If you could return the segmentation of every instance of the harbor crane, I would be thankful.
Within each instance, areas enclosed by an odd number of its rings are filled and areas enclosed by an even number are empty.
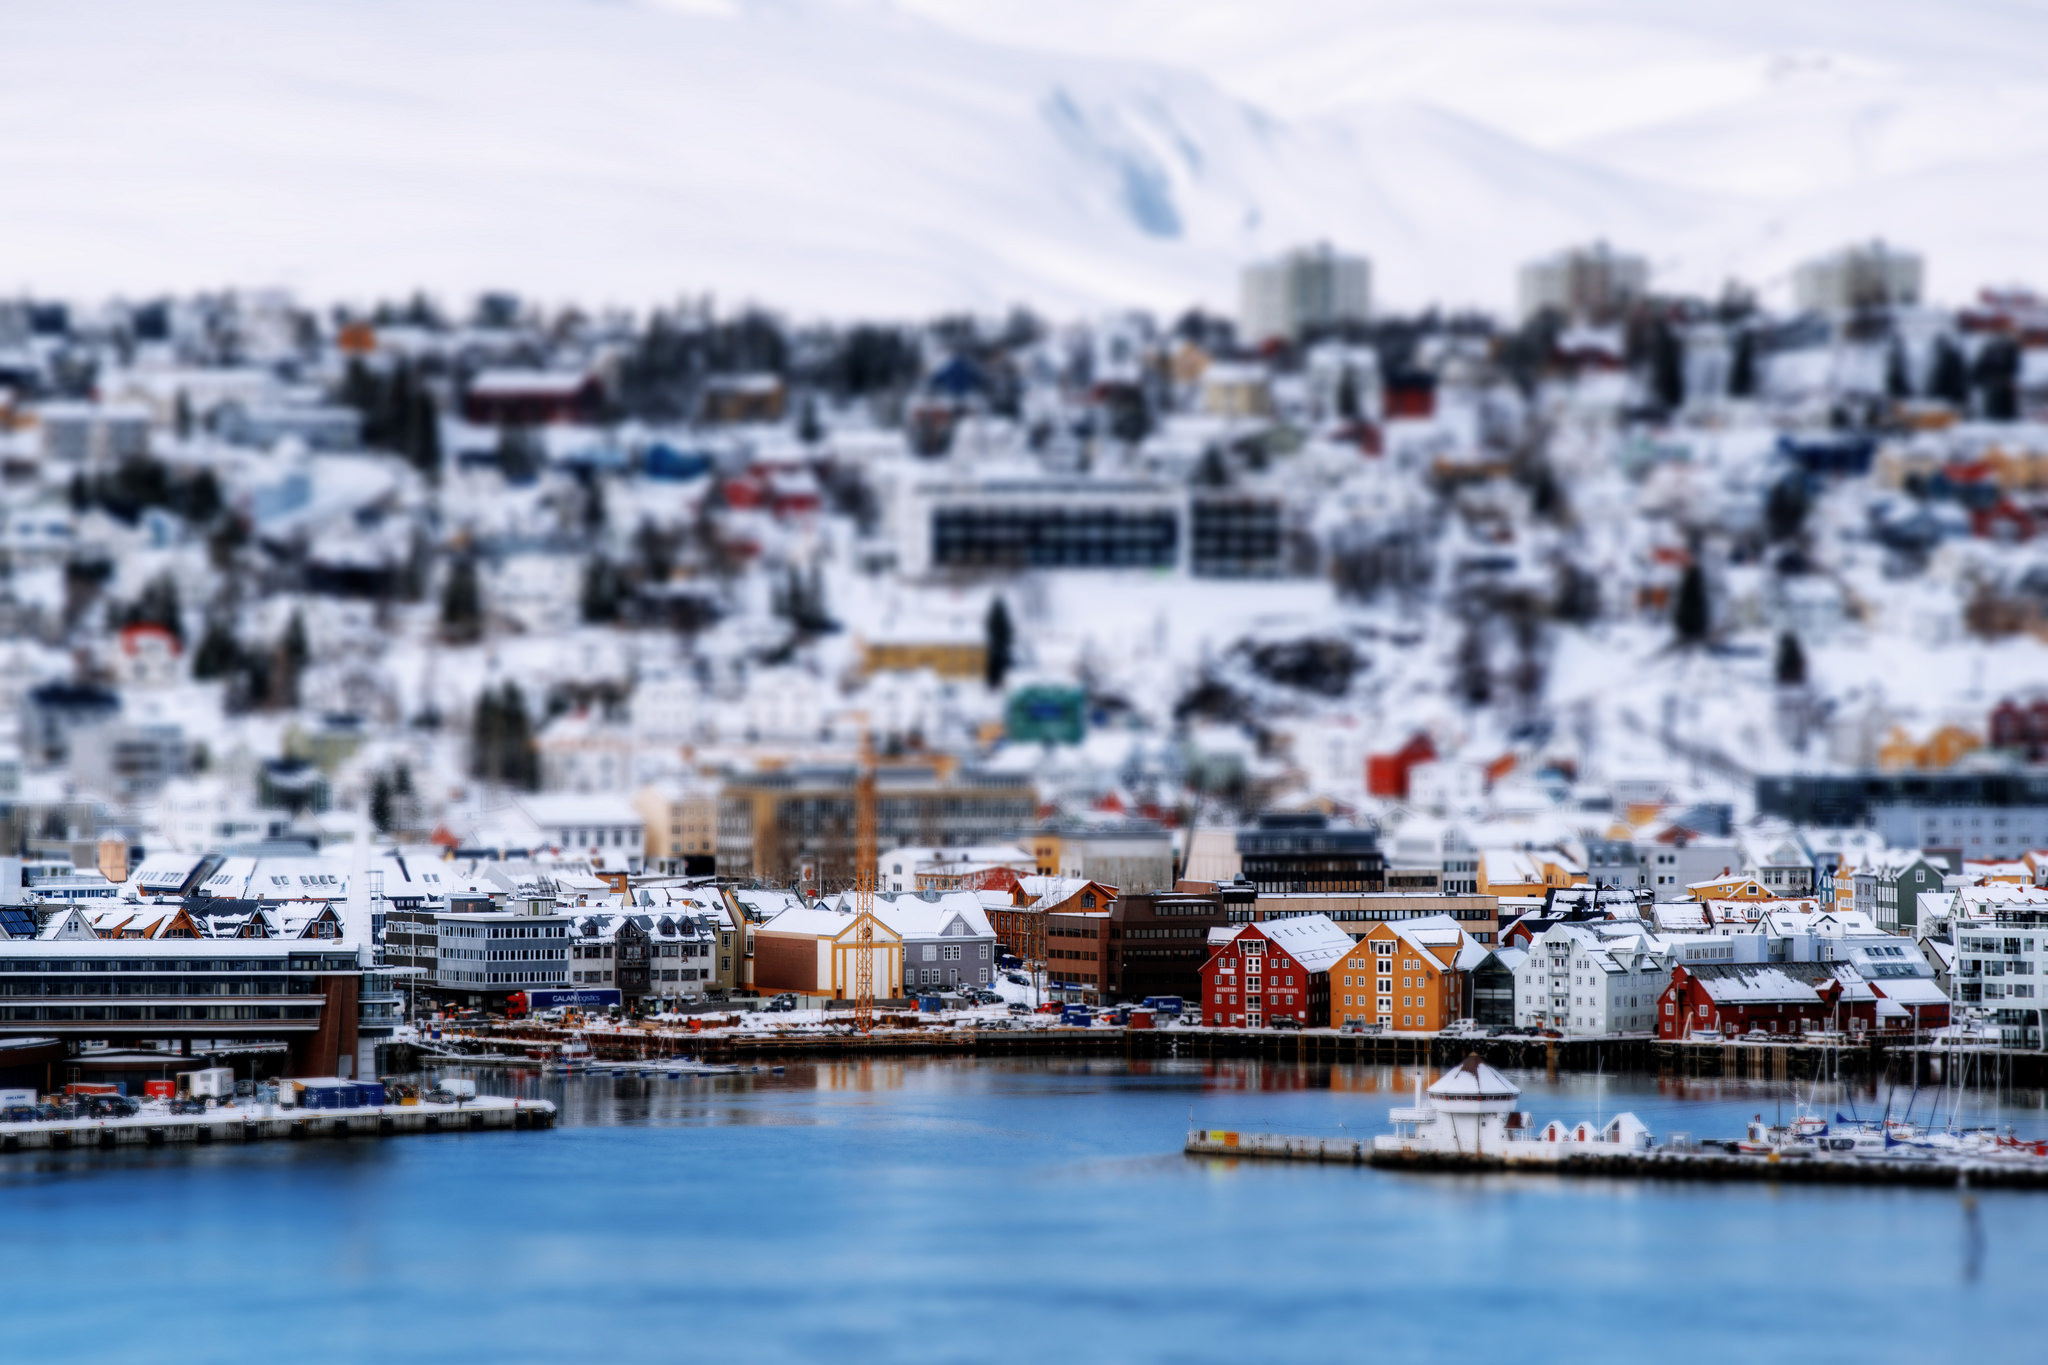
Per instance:
[[[870,734],[863,728],[859,770],[856,779],[855,845],[856,873],[855,879],[856,951],[853,986],[854,1028],[864,1036],[873,1030],[876,992],[874,962],[875,938],[875,888],[878,858],[875,800],[875,766]]]

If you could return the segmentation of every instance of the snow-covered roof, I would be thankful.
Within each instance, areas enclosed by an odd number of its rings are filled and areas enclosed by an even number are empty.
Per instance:
[[[1313,972],[1327,971],[1356,945],[1352,937],[1326,915],[1315,914],[1295,918],[1261,921],[1255,926],[1264,937],[1283,949],[1307,970]]]
[[[815,938],[836,938],[854,928],[857,916],[821,906],[796,905],[784,910],[756,928],[756,934],[792,935]],[[876,941],[900,941],[900,936],[879,913],[875,917],[877,924]]]
[[[1427,1088],[1427,1093],[1435,1099],[1466,1100],[1513,1099],[1519,1096],[1519,1088],[1501,1073],[1474,1054],[1468,1054],[1464,1060]]]
[[[1811,1004],[1820,1002],[1820,995],[1811,984],[1795,979],[1779,966],[1766,964],[1702,964],[1689,969],[1690,974],[1714,1003],[1735,1006],[1781,1003]]]

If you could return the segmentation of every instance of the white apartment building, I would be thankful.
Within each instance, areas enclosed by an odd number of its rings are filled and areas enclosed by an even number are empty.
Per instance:
[[[1298,339],[1310,327],[1367,320],[1370,308],[1371,266],[1366,257],[1341,254],[1325,243],[1291,250],[1276,260],[1246,266],[1241,275],[1240,322],[1241,340],[1253,345],[1270,338]]]
[[[1612,251],[1603,241],[1590,246],[1569,248],[1547,258],[1522,266],[1518,279],[1519,314],[1524,322],[1548,308],[1568,318],[1598,322],[1614,318],[1647,292],[1649,269],[1645,257]]]
[[[1604,936],[1598,924],[1555,925],[1531,941],[1529,952],[1516,972],[1516,1024],[1554,1029],[1572,1039],[1630,1033],[1648,1033],[1656,1027],[1656,1001],[1670,979],[1670,953],[1659,941],[1641,932],[1640,922],[1616,922],[1625,932]]]
[[[1881,241],[1851,245],[1797,266],[1793,276],[1794,305],[1801,311],[1840,315],[1869,308],[1917,306],[1922,300],[1924,261],[1919,254],[1890,247]]]

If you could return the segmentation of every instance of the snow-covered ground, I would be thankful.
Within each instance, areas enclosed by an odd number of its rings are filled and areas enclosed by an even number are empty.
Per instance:
[[[1791,263],[1845,241],[1881,235],[1929,253],[1932,294],[1950,299],[2039,269],[2048,216],[2031,210],[2048,156],[2047,16],[2034,7],[1991,4],[1683,5],[1561,0],[1505,8],[1475,0],[1416,6],[1381,0],[1060,0],[1023,6],[979,0],[205,0],[98,0],[86,6],[10,7],[0,18],[10,77],[0,85],[0,116],[37,132],[0,147],[15,214],[7,245],[12,286],[82,296],[228,285],[288,285],[313,298],[515,288],[546,301],[649,303],[705,294],[823,314],[915,315],[953,308],[1233,305],[1239,265],[1306,240],[1329,239],[1373,256],[1378,303],[1506,306],[1520,261],[1596,235],[1650,252],[1660,286],[1712,293],[1737,274],[1782,297]]]

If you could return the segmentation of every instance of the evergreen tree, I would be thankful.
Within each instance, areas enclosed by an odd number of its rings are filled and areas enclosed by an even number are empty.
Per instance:
[[[1706,640],[1711,625],[1709,600],[1704,572],[1696,562],[1688,565],[1681,580],[1674,610],[1674,627],[1681,644],[1695,644]]]
[[[673,572],[675,553],[674,537],[650,519],[643,518],[635,531],[634,544],[636,567],[642,582],[656,584],[666,583]]]
[[[1777,541],[1792,539],[1801,531],[1809,509],[1809,503],[1803,480],[1795,474],[1788,474],[1773,485],[1767,499],[1766,519],[1771,539]]]
[[[379,771],[373,778],[368,802],[370,821],[379,832],[388,833],[394,828],[393,795],[391,781],[384,772]]]
[[[1807,668],[1803,650],[1795,634],[1786,630],[1779,637],[1774,671],[1776,682],[1781,686],[1800,686],[1806,682]]]
[[[408,416],[406,452],[411,463],[431,482],[438,483],[441,474],[442,456],[438,408],[432,394],[423,387],[416,387]]]
[[[285,663],[295,672],[303,669],[310,659],[310,653],[304,625],[301,613],[295,610],[290,616],[280,642],[280,652]]]
[[[1988,421],[2008,422],[2018,420],[2017,382],[2019,359],[2017,347],[2006,339],[1998,338],[1985,345],[1979,354],[1975,368],[1975,382],[1981,396],[1980,407],[1981,415]]]
[[[1729,392],[1732,397],[1745,398],[1754,396],[1756,389],[1756,363],[1754,334],[1746,328],[1738,330],[1736,334],[1729,381]]]
[[[992,689],[999,689],[1012,665],[1014,642],[1014,629],[1004,598],[997,597],[990,606],[985,623],[986,683]]]
[[[1950,339],[1944,336],[1937,340],[1929,386],[1931,395],[1959,410],[1967,409],[1969,397],[1968,373],[1962,354]]]
[[[1357,378],[1351,366],[1347,364],[1342,368],[1335,396],[1336,414],[1347,423],[1356,423],[1360,418],[1360,404]]]
[[[1886,389],[1888,397],[1894,401],[1905,401],[1912,397],[1906,353],[1902,342],[1894,338],[1888,352],[1886,374]]]
[[[1666,411],[1675,412],[1683,407],[1685,400],[1684,358],[1682,342],[1674,330],[1667,325],[1659,325],[1654,338],[1652,354],[1652,385],[1659,403]]]
[[[800,406],[797,433],[800,440],[807,445],[815,445],[823,438],[823,431],[818,415],[815,397],[807,392]]]
[[[193,659],[192,668],[194,678],[201,681],[227,677],[237,671],[241,655],[241,649],[226,620],[218,616],[210,616]]]
[[[1486,644],[1479,622],[1469,622],[1454,659],[1454,687],[1457,694],[1471,708],[1485,707],[1491,700],[1492,684],[1490,663]]]
[[[155,625],[167,631],[182,646],[185,640],[180,601],[175,581],[167,571],[151,579],[145,586],[137,601],[119,615],[121,625]]]
[[[482,637],[483,610],[476,566],[473,556],[464,555],[451,566],[443,591],[441,607],[441,634],[449,643],[472,643]]]
[[[586,562],[580,597],[581,617],[587,623],[597,624],[613,622],[618,619],[623,586],[618,570],[603,555],[594,555]]]
[[[174,430],[180,440],[189,439],[193,428],[193,415],[189,399],[185,390],[181,388],[177,391],[174,401]]]
[[[471,774],[485,781],[527,789],[537,786],[538,766],[531,725],[520,689],[510,680],[496,691],[487,688],[479,697],[472,722]]]
[[[300,683],[309,654],[302,618],[298,612],[294,611],[278,644],[275,653],[276,662],[271,672],[269,692],[272,705],[284,708],[297,707],[300,697]]]

